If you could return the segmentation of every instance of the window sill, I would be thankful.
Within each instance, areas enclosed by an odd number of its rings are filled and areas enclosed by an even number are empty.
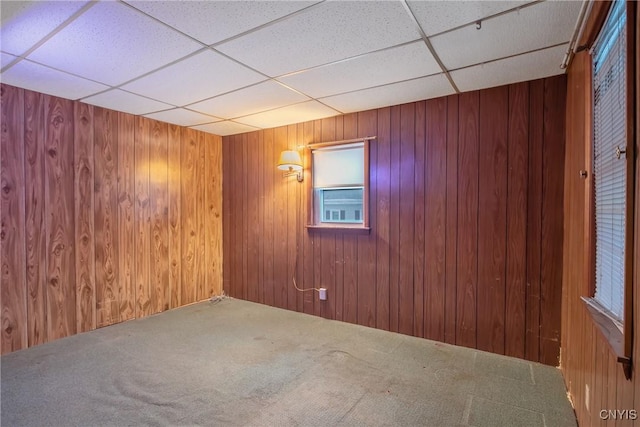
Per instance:
[[[629,380],[631,372],[631,360],[629,356],[624,353],[624,337],[623,333],[611,319],[594,303],[592,298],[582,297],[586,309],[598,329],[609,346],[611,351],[616,357],[617,361],[623,365],[624,374]]]
[[[334,233],[355,234],[358,235],[366,235],[370,234],[370,227],[365,227],[358,225],[306,225],[306,227],[309,232]]]

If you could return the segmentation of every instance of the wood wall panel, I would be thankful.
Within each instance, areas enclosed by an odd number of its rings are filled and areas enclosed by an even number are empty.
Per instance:
[[[149,184],[150,170],[150,163],[149,158],[152,127],[152,121],[143,117],[136,116],[136,131],[134,140],[135,148],[135,191],[134,214],[134,247],[135,279],[134,283],[136,299],[135,308],[136,317],[144,317],[153,313],[151,303],[155,291],[151,282],[150,272],[151,236],[150,219],[151,215],[150,202],[150,188]]]
[[[1,200],[0,258],[1,262],[2,329],[1,350],[2,354],[27,347],[28,342],[27,317],[25,226],[25,195],[22,183],[24,175],[24,135],[22,127],[24,120],[24,90],[3,85],[1,92],[1,141],[0,154],[2,195]]]
[[[25,173],[25,206],[26,272],[28,345],[32,346],[46,342],[46,300],[45,296],[46,276],[46,268],[44,220],[44,201],[45,197],[44,182],[44,96],[38,92],[24,91],[24,102],[25,114],[24,119]]]
[[[376,327],[385,330],[390,330],[390,272],[389,268],[390,264],[390,200],[391,170],[390,161],[391,157],[390,130],[391,109],[387,107],[377,111],[377,138],[375,142],[377,148],[376,175],[376,205],[371,205],[376,212],[376,246]]]
[[[74,198],[75,202],[75,241],[77,246],[75,251],[76,273],[76,327],[78,332],[85,332],[96,328],[95,248],[94,207],[94,143],[94,133],[93,106],[80,103],[74,103],[74,147],[74,155],[75,179],[74,186],[75,194]]]
[[[151,236],[150,253],[150,288],[154,293],[151,298],[151,313],[158,313],[169,309],[170,301],[169,277],[170,273],[169,258],[169,231],[168,214],[169,206],[168,183],[168,124],[152,120],[149,144],[149,188],[150,200],[149,207]]]
[[[543,161],[543,185],[542,230],[541,237],[543,244],[541,252],[541,288],[540,353],[543,363],[554,365],[559,363],[558,357],[553,355],[559,354],[561,313],[549,308],[561,305],[562,287],[563,210],[563,181],[565,125],[566,83],[557,79],[548,79],[544,85],[544,117],[543,136],[544,140]]]
[[[554,238],[543,244],[556,255],[541,257],[542,241],[562,220],[563,212],[555,191],[543,196],[543,184],[563,178],[563,164],[549,156],[560,155],[564,146],[562,113],[566,78],[558,77],[329,118],[223,138],[223,189],[225,244],[225,291],[237,297],[325,317],[438,340],[557,364],[558,348],[539,342],[560,330],[560,301],[553,292],[562,286],[556,274],[561,268],[562,239]],[[300,208],[305,219],[311,185],[307,168],[303,184],[283,177],[275,165],[280,151],[302,144],[372,136],[370,156],[370,209],[371,231],[369,235],[308,231],[297,217]],[[327,301],[319,301],[317,292],[296,293],[290,278],[294,272],[300,288],[327,287]],[[528,291],[528,279],[538,277],[537,294]],[[540,302],[540,276],[550,299]],[[548,322],[549,332],[538,334],[541,319]],[[543,154],[545,144],[554,144],[553,154]],[[256,233],[262,233],[259,245],[255,245]],[[264,178],[261,186],[251,174]],[[529,238],[538,246],[528,248]]]
[[[358,253],[357,312],[357,323],[366,326],[375,327],[376,321],[375,313],[376,305],[376,241],[369,236],[357,236]],[[375,110],[358,113],[358,123],[356,135],[376,135],[377,125],[377,114]],[[375,207],[377,203],[377,168],[370,168],[369,185],[369,207]],[[377,160],[377,144],[370,144],[369,151],[369,163],[375,165]],[[377,225],[376,209],[371,208],[369,212],[369,223],[371,228],[375,229]]]
[[[553,155],[564,156],[562,115],[557,112],[565,106],[562,91],[567,79],[558,77],[351,114],[222,138],[223,158],[224,229],[235,236],[225,240],[225,290],[234,296],[325,317],[496,352],[557,364],[558,348],[540,343],[540,307],[529,307],[530,302],[540,304],[540,278],[545,270],[545,290],[551,292],[560,285],[555,275],[561,268],[562,239],[554,238],[543,244],[556,255],[541,257],[544,228],[546,234],[562,226],[563,210],[556,207],[541,213],[544,205],[557,202],[557,190],[547,190],[549,199],[543,205],[543,173],[562,179],[563,165],[543,152],[543,143],[555,144]],[[305,184],[284,178],[276,168],[279,151],[310,143],[373,136],[370,155],[370,235],[308,231],[297,218],[308,218],[309,159],[305,159]],[[544,301],[550,336],[560,329],[560,300],[554,297]],[[327,301],[319,301],[317,292],[296,293],[289,276],[295,273],[299,288],[327,287]],[[538,277],[538,293],[527,292],[530,277]],[[262,154],[250,153],[259,140]],[[261,186],[251,175],[263,176]],[[260,233],[260,244],[254,242],[256,233]],[[536,222],[529,224],[530,213]]]
[[[427,103],[431,104],[431,101],[416,102],[415,148],[414,199],[415,206],[414,215],[414,229],[415,233],[414,246],[414,268],[413,272],[414,282],[413,308],[414,326],[413,336],[425,337],[425,322],[429,328],[430,322],[425,321],[425,316],[431,314],[430,307],[425,308],[425,288],[429,291],[432,290],[426,282],[425,275],[425,269],[427,274],[433,270],[426,262],[425,254],[432,246],[425,246],[425,224],[431,217],[428,211],[432,204],[425,205],[425,187],[432,182],[424,180],[431,171],[425,164],[425,151],[431,135],[427,135]],[[432,298],[427,298],[426,301],[430,302]]]
[[[47,336],[49,340],[66,337],[76,333],[76,279],[74,222],[74,181],[73,166],[73,149],[74,113],[73,102],[56,97],[46,97],[45,106],[46,110],[45,133],[45,218],[47,259]]]
[[[458,229],[457,225],[458,211],[458,96],[448,96],[447,101],[447,114],[446,177],[446,218],[445,222],[446,248],[445,258],[446,264],[445,315],[445,342],[453,344],[456,342],[457,296],[457,235]]]
[[[446,225],[445,221],[447,189],[446,183],[447,175],[446,151],[447,137],[447,98],[442,98],[434,100],[428,100],[426,106],[426,168],[424,185],[426,189],[424,205],[416,205],[416,210],[425,209],[425,257],[423,261],[425,273],[424,284],[425,311],[424,322],[425,337],[440,341],[445,341],[445,331],[446,253]],[[416,230],[416,237],[420,232]]]
[[[592,117],[591,58],[586,50],[574,56],[569,68],[566,98],[566,149],[564,153],[564,195],[557,194],[550,181],[544,185],[544,196],[551,204],[560,197],[564,198],[562,289],[562,311],[560,343],[562,350],[561,367],[567,388],[574,404],[579,424],[586,426],[612,425],[621,426],[639,425],[639,420],[601,420],[600,410],[637,410],[640,406],[640,384],[637,358],[640,353],[640,342],[637,331],[640,324],[640,256],[634,256],[632,285],[633,303],[633,346],[631,379],[627,380],[606,339],[594,323],[581,298],[590,295],[590,276],[592,272],[591,245],[592,223],[589,216],[591,209],[591,152]],[[640,158],[637,154],[640,147],[638,129],[640,125],[640,90],[639,56],[640,37],[637,27],[640,11],[635,2],[628,2],[628,34],[635,35],[634,52],[629,53],[629,58],[635,58],[636,71],[632,79],[635,83],[636,93],[632,102],[636,112],[635,121],[631,128],[635,136],[635,191],[633,252],[640,255]],[[540,350],[556,347],[553,313],[541,315]],[[548,298],[554,305],[558,290],[546,281],[553,282],[558,272],[547,267],[541,271],[541,296],[545,305]],[[553,240],[560,226],[543,215],[542,234]],[[597,35],[598,29],[598,8],[594,7],[585,34]],[[544,157],[547,162],[556,163],[559,152],[550,152]],[[579,177],[582,170],[589,172],[587,180]],[[552,82],[546,89],[547,95],[555,89]],[[550,254],[542,254],[542,261],[554,255],[549,248]],[[556,113],[553,106],[549,113]]]
[[[182,274],[181,301],[183,305],[195,302],[197,297],[197,282],[196,259],[198,247],[197,237],[200,232],[197,228],[196,210],[197,204],[195,192],[189,190],[196,187],[196,178],[198,158],[197,133],[190,129],[182,129],[181,156],[181,178],[182,204],[181,208],[182,250],[181,270]]]
[[[478,155],[478,145],[479,95],[477,91],[459,95],[459,122],[458,130],[459,134],[458,181],[458,199],[461,203],[458,207],[458,219],[457,228],[458,232],[457,253],[458,272],[457,299],[456,343],[469,347],[476,347],[477,311],[476,305],[478,269],[478,170],[479,164]]]
[[[524,358],[525,345],[526,260],[527,187],[528,166],[527,162],[528,154],[528,103],[529,87],[527,82],[509,86],[509,95],[508,152],[507,226],[506,271],[505,352],[509,356]]]
[[[135,264],[134,254],[135,250],[135,236],[134,232],[135,214],[135,136],[136,129],[134,116],[118,112],[118,137],[117,141],[118,167],[118,277],[116,294],[119,302],[120,321],[133,319],[136,315]]]
[[[2,324],[1,353],[5,353],[54,340],[59,338],[183,305],[182,290],[196,301],[198,285],[204,298],[222,293],[222,214],[222,143],[219,137],[147,119],[0,84],[2,120],[1,170],[2,180],[2,244],[0,252],[2,265]],[[188,219],[198,218],[198,245],[185,271],[193,271],[193,263],[199,266],[199,279],[183,282],[183,240],[189,244],[195,234],[195,225],[186,239],[183,232],[183,200],[194,202],[187,211]],[[187,185],[182,184],[182,146],[185,139],[192,141],[200,157]]]
[[[181,267],[181,253],[182,241],[181,237],[182,231],[181,220],[181,129],[178,125],[168,124],[168,196],[169,200],[168,211],[169,268],[169,308],[175,308],[181,306],[181,286],[182,282]],[[220,196],[222,191],[220,187],[218,194],[218,203],[223,203]],[[209,194],[211,201],[214,195]],[[221,249],[217,254],[222,254]],[[220,171],[221,167],[215,170]]]
[[[506,288],[505,284],[506,264],[507,163],[508,159],[507,146],[509,115],[508,106],[508,86],[497,87],[480,92],[480,124],[479,129],[478,174],[478,270],[477,293],[477,345],[480,349],[500,354],[504,353],[505,325],[504,321]]]
[[[97,327],[109,325],[120,321],[120,299],[118,241],[119,237],[116,232],[118,228],[118,130],[118,113],[102,108],[95,108],[94,115],[94,138],[95,143],[94,152],[95,174],[94,180],[95,196],[95,244],[95,274]]]
[[[205,183],[206,199],[206,208],[204,212],[206,234],[205,251],[203,261],[205,266],[206,282],[206,288],[204,298],[209,298],[213,296],[222,294],[222,235],[222,181],[220,173],[222,169],[222,138],[216,135],[206,134],[205,151],[206,179]]]

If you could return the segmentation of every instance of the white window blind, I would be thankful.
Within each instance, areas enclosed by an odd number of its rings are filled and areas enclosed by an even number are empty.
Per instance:
[[[364,143],[356,143],[345,145],[316,149],[312,151],[313,157],[313,187],[320,188],[360,186],[364,185]]]
[[[625,229],[626,171],[626,159],[624,154],[616,156],[617,148],[625,149],[627,140],[626,129],[627,118],[626,109],[626,18],[624,1],[615,1],[612,6],[604,25],[593,47],[593,70],[594,134],[593,169],[595,209],[595,255],[596,259],[595,272],[595,298],[619,323],[623,317],[624,303]]]

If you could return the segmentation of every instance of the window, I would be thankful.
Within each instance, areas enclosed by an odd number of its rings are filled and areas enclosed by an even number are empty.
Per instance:
[[[593,87],[594,133],[593,168],[595,212],[595,298],[608,312],[616,323],[622,328],[624,307],[625,229],[626,158],[619,150],[626,151],[627,139],[626,125],[627,121],[626,88],[626,58],[625,3],[620,1],[613,5],[604,27],[595,43],[593,50]]]
[[[309,228],[335,228],[368,230],[367,214],[368,208],[368,148],[369,138],[362,140],[354,140],[331,143],[314,144],[310,145],[312,183],[310,207],[310,221]]]
[[[594,294],[588,304],[607,319],[596,322],[609,338],[619,336],[617,347],[613,345],[619,360],[625,364],[625,372],[630,369],[631,337],[631,285],[632,259],[633,155],[633,141],[628,131],[633,116],[628,97],[633,98],[633,86],[628,65],[633,59],[628,53],[627,32],[627,4],[623,1],[614,1],[602,28],[592,48],[593,94],[593,188],[595,269],[594,274]]]

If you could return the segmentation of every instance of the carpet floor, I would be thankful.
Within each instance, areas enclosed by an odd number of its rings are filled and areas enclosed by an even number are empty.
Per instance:
[[[5,355],[0,359],[1,379],[1,424],[5,426],[390,426],[577,426],[560,371],[553,367],[464,348],[227,298],[217,302],[204,302],[85,333]]]

